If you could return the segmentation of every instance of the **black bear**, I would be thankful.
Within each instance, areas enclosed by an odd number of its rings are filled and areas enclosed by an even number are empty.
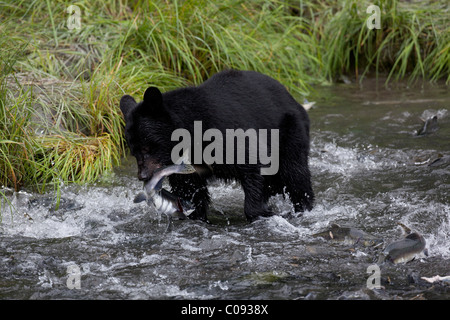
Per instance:
[[[208,169],[201,174],[175,175],[169,176],[169,182],[174,193],[183,198],[191,200],[196,209],[189,217],[206,220],[210,197],[207,187],[207,182],[214,178],[239,181],[245,194],[244,211],[246,218],[250,221],[273,214],[266,204],[270,196],[282,193],[288,194],[297,213],[312,209],[314,198],[308,164],[309,144],[309,118],[305,110],[288,92],[284,86],[271,77],[252,71],[227,70],[216,74],[199,86],[188,87],[162,93],[156,87],[150,87],[145,91],[143,101],[138,103],[129,95],[123,96],[120,101],[120,107],[125,119],[125,136],[132,155],[136,158],[138,167],[138,179],[144,181],[149,180],[156,169],[173,164],[172,152],[180,142],[172,138],[173,133],[180,129],[195,138],[203,137],[202,141],[191,144],[190,155],[198,156],[209,147],[210,157],[220,160],[218,156],[223,156],[227,159],[210,163],[194,158],[194,164]],[[243,133],[245,138],[243,150],[238,150],[238,144],[227,140],[225,145],[215,144],[216,148],[213,153],[207,141],[221,142],[216,133],[222,133],[227,139],[232,131]],[[267,168],[267,162],[261,161],[263,155],[272,157],[274,170],[262,174],[262,169]],[[260,133],[257,146],[251,133]],[[277,133],[274,140],[266,137],[269,132]],[[245,153],[244,161],[237,159],[240,151]],[[208,131],[215,134],[213,139],[203,134]],[[254,153],[258,146],[265,152]]]

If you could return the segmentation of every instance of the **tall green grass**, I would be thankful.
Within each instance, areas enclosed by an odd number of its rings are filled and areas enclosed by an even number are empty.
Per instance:
[[[391,0],[381,0],[370,2],[364,1],[351,0],[339,2],[338,6],[332,1],[322,1],[320,6],[314,6],[315,29],[320,30],[320,36],[324,51],[323,63],[325,67],[324,72],[328,79],[333,79],[342,74],[352,74],[362,79],[368,72],[373,72],[377,75],[386,75],[386,81],[406,79],[412,81],[423,79],[432,81],[443,80],[448,84],[450,83],[450,30],[448,4],[444,1],[432,1],[402,2]],[[367,18],[371,15],[365,12],[369,4],[379,5],[381,12],[381,29],[370,29],[366,27]]]
[[[366,26],[368,1],[342,1],[320,0],[311,1],[225,0],[218,2],[201,0],[155,1],[128,0],[86,1],[19,1],[7,0],[0,3],[0,180],[0,185],[18,190],[25,187],[42,192],[50,188],[58,189],[61,183],[90,183],[117,165],[126,151],[123,135],[123,119],[117,104],[123,94],[132,94],[139,100],[147,86],[156,85],[164,91],[184,86],[199,84],[215,73],[227,68],[250,69],[265,73],[279,80],[297,97],[308,96],[311,84],[330,83],[343,74],[362,79],[368,75],[385,75],[388,81],[405,79],[450,82],[450,25],[448,21],[448,7],[445,1],[426,1],[410,3],[388,0],[373,1],[381,10],[381,30],[369,30]],[[81,10],[81,30],[67,29],[67,6],[77,4]]]

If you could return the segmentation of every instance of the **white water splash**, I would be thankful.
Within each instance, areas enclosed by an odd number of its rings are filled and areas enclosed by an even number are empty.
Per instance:
[[[319,174],[324,172],[338,174],[343,177],[349,178],[358,173],[389,168],[393,168],[405,165],[396,158],[404,159],[403,153],[399,156],[391,156],[391,152],[387,150],[382,150],[374,146],[367,146],[359,148],[350,148],[338,146],[336,143],[326,143],[322,145],[317,144],[313,144],[314,156],[310,158],[310,165],[312,170]]]
[[[10,204],[3,205],[1,214],[3,218],[0,228],[1,232],[6,235],[19,235],[38,239],[57,238],[63,238],[83,235],[91,226],[100,232],[105,231],[111,231],[114,225],[108,217],[109,213],[119,210],[124,212],[129,211],[132,205],[130,200],[131,196],[130,191],[124,188],[114,188],[113,190],[104,188],[91,188],[78,191],[72,191],[70,187],[65,187],[63,195],[65,201],[73,204],[74,208],[62,209],[55,211],[53,209],[55,203],[53,194],[35,196],[28,193],[15,193]],[[31,201],[37,199],[36,202]]]

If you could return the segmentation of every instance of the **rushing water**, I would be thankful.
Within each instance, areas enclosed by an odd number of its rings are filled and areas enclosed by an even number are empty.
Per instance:
[[[13,207],[4,202],[2,206],[0,232],[0,299],[7,299],[334,299],[450,299],[449,285],[445,283],[429,284],[420,277],[450,276],[450,206],[449,202],[450,180],[450,99],[447,87],[409,88],[403,86],[387,89],[368,81],[364,86],[342,85],[317,89],[316,107],[310,110],[312,146],[310,162],[317,202],[313,210],[300,216],[283,217],[293,206],[281,196],[273,197],[269,203],[279,215],[248,224],[243,215],[243,192],[238,184],[212,183],[210,189],[213,200],[210,217],[211,224],[191,220],[174,222],[171,232],[166,232],[167,220],[159,216],[145,204],[134,204],[132,200],[143,186],[137,179],[134,158],[125,159],[123,165],[93,186],[63,186],[60,208],[55,212],[51,194],[42,195],[4,190]],[[382,248],[369,248],[329,242],[311,235],[325,229],[332,223],[355,227],[383,238],[386,244],[401,238],[402,233],[396,222],[401,222],[425,236],[429,254],[406,264],[381,264],[381,289],[369,289],[367,268],[375,263]],[[420,117],[438,116],[439,131],[423,136],[414,135],[422,125]],[[80,269],[79,289],[73,283],[72,265]],[[429,166],[439,156],[441,161]]]

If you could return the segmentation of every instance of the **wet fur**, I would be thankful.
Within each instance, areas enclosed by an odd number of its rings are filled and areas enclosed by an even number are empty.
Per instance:
[[[272,195],[286,191],[293,203],[296,213],[312,209],[314,199],[308,162],[309,146],[309,119],[307,113],[278,81],[257,72],[229,70],[216,74],[199,86],[178,89],[161,94],[158,89],[151,87],[147,89],[142,102],[138,103],[130,96],[123,96],[120,102],[120,106],[126,121],[125,135],[132,154],[136,157],[138,165],[138,176],[140,180],[149,180],[156,169],[172,164],[171,150],[179,141],[171,141],[171,133],[178,128],[186,128],[194,138],[194,121],[202,121],[203,132],[210,128],[219,129],[225,138],[225,130],[241,128],[245,131],[250,128],[257,129],[280,129],[279,170],[277,174],[264,176],[260,174],[260,165],[240,164],[211,164],[213,170],[210,174],[172,175],[168,178],[173,192],[179,196],[193,202],[197,210],[189,217],[207,220],[207,211],[210,201],[207,185],[210,179],[235,180],[241,182],[245,195],[244,213],[248,220],[252,221],[262,216],[269,216],[273,214],[267,207],[267,200]],[[203,147],[211,143],[204,142]]]

